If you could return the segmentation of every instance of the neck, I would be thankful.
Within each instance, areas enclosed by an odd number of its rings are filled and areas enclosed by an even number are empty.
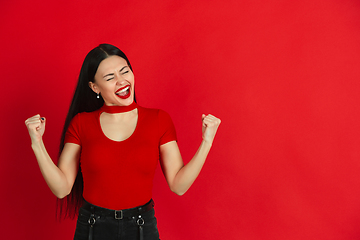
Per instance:
[[[134,109],[138,107],[134,100],[133,103],[127,106],[109,106],[105,104],[104,104],[100,110],[103,112],[110,113],[120,113],[132,111]]]

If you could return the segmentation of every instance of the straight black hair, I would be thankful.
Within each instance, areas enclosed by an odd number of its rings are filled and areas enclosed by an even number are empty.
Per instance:
[[[114,46],[109,44],[100,44],[99,46],[91,50],[86,56],[82,65],[79,76],[78,81],[70,107],[66,117],[61,137],[59,151],[59,158],[64,147],[65,134],[69,126],[71,121],[76,114],[83,112],[91,112],[97,110],[103,106],[104,102],[103,97],[97,98],[96,94],[89,86],[89,82],[95,82],[94,78],[100,62],[109,57],[116,55],[126,60],[127,63],[131,70],[132,70],[131,64],[125,54],[121,50]],[[58,199],[57,204],[57,215],[59,219],[68,217],[74,219],[83,203],[83,179],[80,166],[70,194],[63,199]],[[134,100],[136,103],[135,92],[134,94]]]

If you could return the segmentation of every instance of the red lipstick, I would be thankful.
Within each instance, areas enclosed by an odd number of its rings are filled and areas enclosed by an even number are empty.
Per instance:
[[[130,95],[130,85],[126,85],[126,86],[119,88],[115,93],[119,98],[124,99],[128,98]],[[126,89],[128,90],[123,90]]]

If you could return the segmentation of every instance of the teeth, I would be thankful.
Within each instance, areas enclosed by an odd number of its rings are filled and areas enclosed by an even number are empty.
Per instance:
[[[116,93],[116,94],[120,94],[128,90],[130,86],[127,87]]]

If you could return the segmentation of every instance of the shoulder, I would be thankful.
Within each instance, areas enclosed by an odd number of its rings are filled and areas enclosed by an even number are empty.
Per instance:
[[[96,119],[94,118],[98,115],[98,111],[94,111],[92,112],[84,112],[78,113],[72,118],[71,123],[72,124],[76,124],[81,125],[81,124],[89,122],[92,119]]]
[[[75,115],[74,118],[76,117],[79,118],[88,118],[96,116],[99,114],[99,110],[95,110],[97,111],[87,112],[81,112]]]
[[[170,115],[165,111],[161,109],[156,108],[152,108],[140,107],[139,105],[139,112],[140,110],[143,114],[154,117],[161,119],[168,118],[170,118]]]

